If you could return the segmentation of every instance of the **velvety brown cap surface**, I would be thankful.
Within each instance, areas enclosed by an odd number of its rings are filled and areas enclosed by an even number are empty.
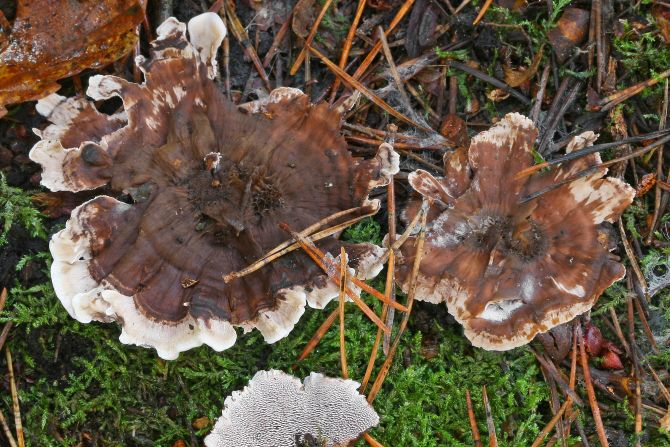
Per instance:
[[[329,285],[322,271],[298,250],[248,275],[225,284],[222,276],[244,268],[290,237],[278,225],[285,222],[297,232],[336,212],[357,207],[363,207],[347,219],[376,208],[377,204],[367,200],[370,188],[383,183],[384,160],[378,157],[371,160],[353,159],[340,132],[340,115],[324,104],[314,105],[299,91],[271,97],[257,114],[244,111],[223,97],[184,35],[185,25],[171,18],[159,28],[159,39],[153,43],[152,59],[140,62],[147,82],[139,85],[111,76],[93,76],[88,92],[95,100],[120,95],[126,112],[116,119],[100,114],[86,101],[49,97],[41,106],[54,117],[30,156],[44,167],[43,184],[54,190],[84,190],[109,185],[113,191],[127,195],[127,205],[105,195],[86,203],[75,213],[66,238],[71,245],[84,244],[87,251],[84,261],[91,280],[100,287],[132,298],[136,309],[148,320],[175,326],[187,321],[207,322],[214,319],[247,328],[258,327],[270,342],[286,335],[302,312],[305,300]],[[378,249],[370,244],[345,245],[353,267],[364,276],[371,274],[370,262]],[[340,241],[330,238],[317,243],[324,252],[339,253]],[[116,310],[107,309],[93,319],[128,320]],[[81,297],[70,297],[72,314],[85,307]],[[367,263],[365,273],[358,271],[361,263]]]
[[[473,173],[471,182],[454,175],[436,178],[423,170],[410,174],[410,183],[419,193],[433,201],[415,298],[436,303],[446,302],[450,313],[465,327],[465,333],[474,345],[495,350],[506,350],[527,343],[537,334],[569,320],[589,309],[604,289],[624,275],[624,266],[610,258],[608,249],[599,241],[599,225],[615,220],[631,202],[634,194],[632,188],[617,179],[603,177],[605,169],[556,189],[526,204],[519,204],[523,197],[597,163],[599,159],[595,154],[521,180],[514,179],[517,173],[533,165],[532,146],[538,132],[529,119],[517,114],[509,114],[491,129],[475,136],[468,152],[468,164]],[[409,275],[415,254],[414,245],[411,240],[402,247],[403,260],[399,262],[398,279],[404,290],[408,287]],[[468,184],[461,196],[453,193],[455,180],[458,186]],[[409,204],[405,219],[416,213],[416,204]]]

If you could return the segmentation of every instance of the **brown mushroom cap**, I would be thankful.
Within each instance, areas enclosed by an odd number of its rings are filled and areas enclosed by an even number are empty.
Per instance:
[[[359,384],[354,381],[327,377],[313,372],[301,382],[297,378],[277,370],[258,371],[242,391],[236,391],[226,398],[223,411],[211,434],[205,438],[205,446],[210,447],[294,447],[297,441],[307,437],[325,442],[319,445],[331,446],[345,445],[379,422],[379,417],[364,397],[358,392]]]
[[[361,206],[359,213],[376,209],[379,203],[367,200],[371,187],[386,183],[385,173],[390,163],[397,171],[396,154],[381,150],[377,157],[368,161],[352,157],[340,132],[340,115],[325,104],[314,105],[298,90],[289,95],[271,95],[258,113],[245,112],[226,99],[211,79],[211,47],[200,34],[199,46],[208,50],[205,58],[185,39],[185,25],[171,18],[159,27],[150,60],[137,59],[147,79],[141,86],[113,76],[93,76],[87,94],[96,100],[120,95],[125,112],[111,117],[98,112],[88,101],[50,96],[37,106],[54,124],[43,131],[30,156],[44,167],[43,184],[53,190],[79,191],[108,185],[114,191],[130,195],[130,204],[102,195],[76,208],[65,230],[55,235],[50,246],[54,257],[52,277],[57,294],[72,316],[83,322],[116,320],[123,325],[122,342],[153,346],[163,358],[174,358],[182,351],[205,343],[220,351],[235,343],[234,325],[250,330],[257,327],[269,343],[286,336],[303,312],[305,303],[322,308],[339,291],[307,256],[296,250],[253,273],[225,284],[222,276],[246,267],[289,237],[278,225],[285,222],[297,232],[336,212]],[[344,243],[356,276],[368,279],[382,268],[374,263],[382,249],[370,244],[347,244],[330,237],[317,243],[324,252],[338,253]]]
[[[409,183],[422,195],[432,200],[424,251],[417,284],[416,298],[435,303],[446,302],[450,313],[464,326],[466,335],[474,345],[491,350],[507,350],[530,342],[538,332],[544,332],[590,309],[605,288],[624,276],[624,266],[612,259],[599,237],[600,224],[614,221],[633,200],[635,190],[616,178],[604,178],[605,168],[556,189],[526,204],[518,204],[523,197],[601,162],[596,154],[561,165],[559,169],[538,173],[520,180],[514,178],[518,172],[533,165],[532,146],[538,132],[530,120],[518,114],[508,114],[497,125],[473,138],[468,154],[468,164],[473,173],[472,179],[457,175],[463,171],[446,162],[444,178],[435,178],[426,171],[410,173]],[[403,289],[408,290],[409,275],[415,254],[414,245],[410,239],[401,249],[403,257],[398,266],[397,278]],[[568,149],[573,150],[592,144],[596,136],[589,131],[577,138]],[[419,207],[410,202],[403,215],[406,220],[414,216]]]

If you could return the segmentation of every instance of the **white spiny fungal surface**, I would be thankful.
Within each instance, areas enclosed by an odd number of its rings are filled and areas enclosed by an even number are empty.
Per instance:
[[[369,428],[378,424],[380,418],[358,391],[359,384],[353,381],[326,377],[317,373],[311,373],[302,383],[297,378],[277,370],[259,371],[242,391],[236,391],[225,399],[223,412],[210,435],[205,438],[205,446],[210,447],[292,447],[307,434],[328,446],[337,446],[354,439]]]

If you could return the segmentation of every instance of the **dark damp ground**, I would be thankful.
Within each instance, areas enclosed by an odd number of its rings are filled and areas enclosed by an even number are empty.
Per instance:
[[[338,331],[330,330],[310,358],[294,367],[297,355],[333,307],[333,303],[324,311],[308,309],[289,337],[267,346],[257,332],[239,336],[236,346],[220,354],[204,346],[184,353],[176,361],[164,362],[152,350],[119,344],[117,324],[81,324],[70,318],[55,297],[49,277],[48,237],[63,227],[71,209],[90,198],[92,194],[52,194],[39,187],[39,168],[28,159],[28,151],[37,140],[31,129],[45,127],[32,102],[9,107],[9,114],[0,121],[0,288],[8,289],[8,300],[0,316],[2,326],[12,324],[6,343],[11,350],[27,446],[41,447],[60,446],[200,446],[221,411],[225,397],[243,386],[257,370],[275,368],[303,377],[314,371],[340,376]],[[540,343],[501,354],[473,348],[443,306],[417,303],[387,379],[374,405],[382,422],[369,433],[386,446],[473,446],[464,392],[472,393],[473,408],[485,446],[489,443],[481,386],[486,386],[499,446],[529,446],[566,397],[535,357],[546,352]],[[630,135],[657,130],[663,111],[663,81],[606,113],[587,111],[587,86],[595,83],[596,68],[587,64],[588,42],[581,43],[582,51],[559,64],[550,46],[550,31],[568,6],[591,10],[591,2],[495,2],[478,28],[471,25],[482,3],[474,2],[453,16],[445,1],[415,1],[414,12],[388,37],[396,65],[441,46],[443,59],[464,63],[495,79],[505,79],[505,67],[530,67],[536,53],[544,52],[534,75],[516,89],[529,99],[536,95],[542,72],[548,65],[550,77],[542,104],[543,131],[556,120],[554,142],[579,129],[596,129],[604,142],[619,139],[617,124],[623,122]],[[633,318],[641,380],[642,426],[636,436],[634,387],[629,389],[633,361],[624,353],[620,355],[624,370],[607,370],[603,357],[591,359],[591,370],[610,446],[670,446],[670,438],[658,428],[667,404],[647,365],[668,385],[670,294],[663,291],[641,303],[658,347],[652,350],[637,312]],[[662,34],[667,31],[666,10],[652,9],[650,2],[632,2],[601,1],[604,35],[610,56],[619,63],[612,93],[646,80],[670,67],[670,49]],[[416,94],[411,96],[411,109],[437,130],[452,105],[472,136],[510,110],[528,114],[531,107],[514,96],[500,100],[490,82],[438,64],[410,82]],[[662,266],[669,252],[668,214],[663,212],[652,244],[644,241],[654,206],[654,188],[624,213],[623,222],[643,272],[647,265]],[[315,102],[324,96],[334,77],[317,59],[312,59],[308,84],[303,67],[294,78],[287,73],[302,45],[292,29],[268,71],[272,84],[296,86],[310,92]],[[237,13],[262,61],[293,2],[238,1]],[[350,377],[361,380],[376,330],[354,306],[347,306],[346,341]],[[620,349],[609,309],[616,313],[624,333],[628,333],[626,297],[640,298],[627,290],[625,281],[609,288],[591,314],[591,323]],[[231,36],[229,73],[232,98],[237,101],[255,100],[263,84],[238,41]],[[315,40],[321,51],[336,62],[357,2],[342,0],[328,13]],[[565,445],[595,445],[599,443],[580,371],[576,390],[584,403]],[[376,23],[386,29],[402,1],[369,0],[360,29],[364,38],[373,40]],[[355,241],[380,241],[386,231],[386,207],[376,216],[348,230],[344,236]],[[406,172],[440,162],[440,151],[415,151],[422,161],[404,157],[397,190],[399,208],[407,197]],[[393,120],[363,99],[346,121],[382,130]],[[13,429],[9,375],[4,355],[0,361],[0,408]],[[656,158],[639,158],[627,170],[626,179],[635,186],[644,174],[656,171]],[[207,0],[176,1],[175,15],[184,22],[210,5]],[[250,5],[273,4],[278,19],[262,30],[259,15]],[[370,47],[360,38],[354,42],[352,73]],[[117,64],[100,71],[132,78],[131,65]],[[153,31],[163,1],[149,1],[148,17]],[[353,152],[364,157],[374,152],[374,146],[350,141]],[[370,75],[363,82],[376,89],[390,82]],[[565,351],[570,342],[556,335],[552,352]],[[580,90],[559,115],[559,108],[575,84]],[[60,94],[76,94],[72,79],[65,79]],[[308,30],[323,1],[316,1],[306,26]],[[396,93],[387,101],[407,113]],[[112,113],[121,104],[111,101],[99,107]],[[388,65],[378,58],[371,72],[379,73]],[[567,376],[569,360],[553,361]],[[620,242],[614,254],[630,262]],[[99,72],[87,70],[80,76],[84,87],[89,76]],[[148,47],[143,30],[142,50],[146,56]],[[448,24],[448,29],[439,35],[435,27]],[[14,12],[0,6],[11,21]],[[383,289],[383,279],[371,284]],[[221,89],[227,84],[222,69]],[[1,433],[0,445],[9,445]],[[413,133],[401,124],[401,132]]]

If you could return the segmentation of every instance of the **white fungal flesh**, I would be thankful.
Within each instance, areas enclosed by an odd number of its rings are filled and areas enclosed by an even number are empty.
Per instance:
[[[192,45],[197,49],[200,59],[208,68],[208,74],[210,78],[216,77],[217,67],[216,58],[217,52],[227,33],[226,25],[218,14],[211,12],[207,12],[192,18],[188,23],[188,27],[189,39]]]
[[[349,380],[329,378],[317,373],[312,373],[301,383],[299,379],[277,370],[259,371],[242,391],[236,391],[225,399],[223,411],[211,434],[205,438],[205,446],[210,447],[293,447],[303,435],[310,435],[328,446],[341,445],[358,437],[361,433],[378,424],[379,418],[374,410],[358,392],[359,383]]]
[[[51,271],[55,292],[65,308],[72,317],[83,323],[94,321],[118,321],[122,326],[121,343],[155,348],[159,356],[169,360],[177,358],[180,352],[205,344],[218,351],[231,347],[236,342],[236,333],[232,324],[222,320],[212,319],[206,321],[189,316],[178,322],[157,321],[146,317],[137,307],[132,296],[123,295],[105,281],[99,283],[88,273],[91,260],[91,241],[102,244],[95,232],[84,230],[83,222],[94,217],[97,207],[90,206],[97,198],[78,206],[66,224],[66,228],[54,235],[50,243],[50,249],[54,260]],[[322,308],[339,295],[339,288],[330,280],[321,288],[314,288],[307,292],[303,286],[280,290],[277,295],[281,297],[275,309],[261,311],[254,320],[238,325],[248,332],[255,328],[261,332],[266,342],[273,343],[287,336],[303,314],[306,303],[313,307]],[[377,262],[383,253],[381,248],[370,244],[370,251],[359,262],[358,273],[351,269],[350,274],[362,279],[370,279],[378,274],[382,266]],[[114,212],[122,212],[131,206],[110,197],[105,199],[114,202]],[[349,287],[359,291],[351,282]]]

